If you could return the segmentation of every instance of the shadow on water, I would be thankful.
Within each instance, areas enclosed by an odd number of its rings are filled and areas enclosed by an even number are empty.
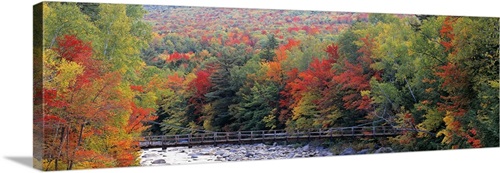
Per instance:
[[[31,169],[33,166],[33,157],[25,156],[6,156],[5,158],[14,162],[16,162],[24,166],[30,167]]]

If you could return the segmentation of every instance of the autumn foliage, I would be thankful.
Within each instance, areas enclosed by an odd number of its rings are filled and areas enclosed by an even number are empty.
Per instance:
[[[455,17],[323,12],[297,12],[282,10],[260,10],[196,8],[124,5],[99,4],[96,10],[80,3],[45,3],[47,29],[44,33],[43,67],[43,88],[33,96],[44,100],[37,105],[43,115],[34,119],[34,130],[43,131],[43,158],[39,162],[45,170],[64,170],[139,165],[139,141],[143,136],[154,135],[203,133],[212,131],[283,130],[287,131],[373,125],[401,129],[401,133],[394,136],[374,139],[362,138],[362,142],[380,146],[390,146],[401,151],[498,146],[498,20],[463,17]]]

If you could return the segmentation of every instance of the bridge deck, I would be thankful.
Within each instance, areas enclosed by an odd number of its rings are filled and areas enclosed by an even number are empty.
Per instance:
[[[181,146],[191,146],[230,143],[240,143],[238,144],[247,143],[273,141],[290,141],[297,140],[316,139],[329,138],[348,137],[391,136],[400,134],[403,130],[385,126],[371,126],[369,127],[347,127],[327,129],[318,129],[306,131],[265,130],[259,131],[219,132],[203,133],[191,134],[173,135],[153,136],[146,136],[141,138],[139,142],[141,148],[161,148]]]

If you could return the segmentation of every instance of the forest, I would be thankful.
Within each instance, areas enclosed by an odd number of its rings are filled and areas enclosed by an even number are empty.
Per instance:
[[[377,14],[357,13],[166,6],[45,2],[43,6],[43,46],[34,48],[42,63],[34,66],[34,74],[43,76],[43,84],[34,86],[35,114],[43,115],[34,119],[34,131],[43,131],[43,138],[34,140],[42,143],[43,159],[35,161],[46,170],[64,170],[138,165],[139,150],[138,139],[146,135],[201,133],[205,131],[285,130],[326,129],[336,127],[348,127],[363,124],[374,124],[409,129],[400,135],[383,139],[399,151],[411,151],[495,147],[499,147],[499,19],[483,17]]]

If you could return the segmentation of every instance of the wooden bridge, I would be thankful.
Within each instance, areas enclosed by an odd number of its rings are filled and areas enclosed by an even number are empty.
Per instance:
[[[221,132],[198,133],[192,134],[171,135],[153,136],[146,136],[141,138],[139,142],[140,147],[144,149],[149,148],[162,148],[184,146],[212,145],[223,144],[237,144],[261,142],[290,141],[334,138],[345,137],[367,137],[390,136],[401,134],[404,130],[386,126],[371,126],[367,127],[346,127],[326,129],[320,129],[305,131],[268,130],[254,131]]]

